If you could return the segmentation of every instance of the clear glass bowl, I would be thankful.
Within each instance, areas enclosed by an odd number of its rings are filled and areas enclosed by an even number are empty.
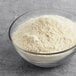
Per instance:
[[[67,49],[60,52],[50,53],[40,53],[30,52],[26,50],[24,50],[21,48],[20,48],[13,43],[12,36],[13,33],[16,29],[18,25],[31,18],[43,15],[60,15],[68,18],[72,20],[75,20],[76,18],[71,12],[67,12],[63,10],[57,9],[53,9],[47,8],[49,9],[38,9],[30,10],[21,15],[14,20],[11,25],[9,29],[9,38],[12,42],[16,50],[20,55],[22,57],[29,62],[35,65],[42,67],[54,67],[58,65],[63,64],[65,62],[66,64],[65,60],[66,62],[72,53],[73,53],[76,46],[76,45],[72,47]]]

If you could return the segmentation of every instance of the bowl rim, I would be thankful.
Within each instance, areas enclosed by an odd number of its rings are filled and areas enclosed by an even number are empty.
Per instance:
[[[54,55],[63,53],[68,51],[76,47],[76,45],[73,46],[69,48],[62,51],[51,53],[41,53],[28,51],[21,48],[16,45],[19,49],[23,50],[24,53],[26,53],[26,52],[31,54],[42,55]],[[13,41],[11,37],[11,32],[10,34],[13,24],[14,26],[14,24],[18,19],[31,11],[33,11],[42,10],[40,9],[33,9],[29,10],[24,13],[20,15],[16,18],[15,17],[15,21],[14,19],[10,26],[8,30],[8,35],[11,42],[13,43]],[[62,10],[63,9],[61,9],[56,8],[51,10],[54,10],[65,11],[65,13],[73,14],[71,13],[73,12]],[[43,10],[45,10],[45,9],[41,9]],[[51,9],[51,8],[50,7],[50,9]]]

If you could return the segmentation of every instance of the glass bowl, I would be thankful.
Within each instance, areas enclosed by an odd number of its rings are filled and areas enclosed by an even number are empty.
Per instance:
[[[29,62],[35,65],[42,67],[54,67],[64,63],[65,62],[66,64],[66,62],[70,56],[71,54],[72,56],[72,52],[73,53],[76,46],[76,45],[71,47],[72,48],[69,48],[60,52],[50,53],[40,53],[30,52],[26,50],[24,50],[21,48],[17,46],[13,43],[12,36],[13,33],[16,29],[18,25],[31,18],[43,15],[59,15],[63,16],[72,20],[75,20],[76,18],[71,12],[69,12],[59,9],[53,9],[47,8],[49,9],[38,9],[30,10],[21,15],[14,20],[11,25],[9,29],[8,35],[9,33],[9,38],[13,44],[16,50],[19,54],[19,55]]]

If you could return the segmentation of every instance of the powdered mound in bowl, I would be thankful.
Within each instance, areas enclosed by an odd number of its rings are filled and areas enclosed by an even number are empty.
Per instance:
[[[64,17],[56,15],[44,15],[39,17],[33,18],[32,18],[26,21],[19,25],[12,35],[12,39],[15,45],[21,48],[21,49],[33,52],[40,53],[53,53],[62,51],[67,49],[70,48],[76,44],[76,27],[74,22]]]

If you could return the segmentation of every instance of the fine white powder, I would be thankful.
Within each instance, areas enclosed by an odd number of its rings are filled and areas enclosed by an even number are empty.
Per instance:
[[[62,51],[67,49],[70,48],[76,44],[76,27],[74,22],[64,17],[56,15],[42,15],[44,16],[35,17],[37,18],[32,18],[24,22],[18,26],[16,30],[12,35],[12,39],[15,45],[22,49],[33,52],[40,53],[52,53]]]

